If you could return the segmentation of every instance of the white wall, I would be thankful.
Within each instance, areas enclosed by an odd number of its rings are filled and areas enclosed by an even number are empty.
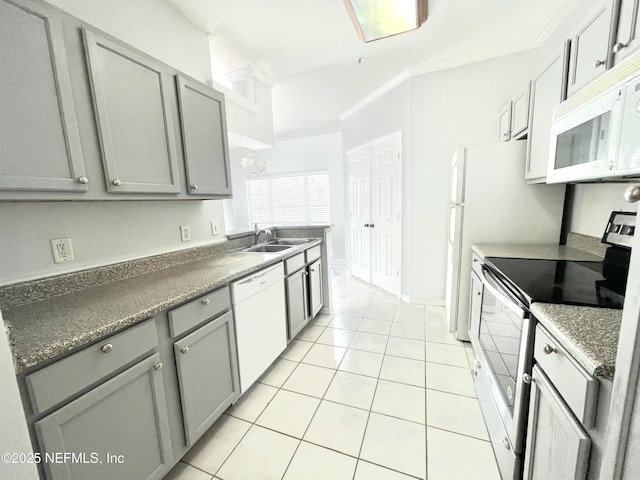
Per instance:
[[[268,173],[273,174],[328,169],[329,173],[330,189],[329,193],[331,222],[334,226],[331,232],[332,246],[332,262],[342,262],[345,258],[345,197],[343,169],[343,158],[342,133],[336,132],[325,134],[280,141],[276,141],[274,148],[254,152],[256,161],[269,162]],[[249,156],[250,150],[242,148],[234,148],[231,152],[231,167],[234,196],[232,202],[232,209],[234,213],[234,229],[250,228],[248,213],[246,185],[246,176],[240,164],[241,158]]]
[[[446,277],[447,222],[450,166],[450,161],[456,146],[497,142],[498,112],[510,99],[533,76],[538,58],[537,50],[532,50],[411,78],[411,125],[412,131],[411,154],[412,159],[411,212],[412,217],[411,242],[411,260],[413,266],[410,279],[410,297],[416,301],[438,302],[444,299],[444,289]],[[425,218],[418,218],[417,209],[425,209]]]
[[[218,200],[196,201],[145,201],[0,203],[0,223],[2,227],[0,238],[0,285],[106,264],[213,242],[224,235],[224,221],[222,201]],[[50,239],[71,237],[75,261],[54,265],[51,249]],[[182,243],[180,237],[179,225],[189,225],[191,230],[191,241]],[[218,221],[220,234],[214,238],[211,233],[210,220]]]
[[[408,296],[413,302],[440,303],[444,300],[446,272],[446,242],[450,160],[457,145],[496,142],[498,112],[535,72],[539,52],[533,50],[459,67],[412,77],[347,118],[343,122],[345,151],[398,129],[403,131],[403,241],[402,294]],[[424,210],[424,217],[418,217],[418,209]]]
[[[211,66],[207,34],[195,25],[164,0],[45,0],[49,3],[94,26],[99,29],[172,66],[203,82],[211,81]]]
[[[615,210],[637,212],[637,204],[628,204],[623,197],[624,191],[631,184],[623,183],[604,183],[600,184],[581,184],[575,185],[574,199],[570,214],[569,230],[573,232],[600,238],[603,233],[611,212]]]

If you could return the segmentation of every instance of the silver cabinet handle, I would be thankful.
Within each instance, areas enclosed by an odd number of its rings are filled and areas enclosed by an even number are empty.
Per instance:
[[[181,353],[185,354],[188,353],[189,349],[189,347],[185,346],[180,349]]]
[[[154,364],[153,368],[156,370],[158,370],[162,369],[163,365],[162,362],[158,362]]]
[[[208,305],[210,302],[211,301],[207,298],[205,298],[200,302],[204,305]]]
[[[605,65],[605,61],[603,60],[596,60],[594,63],[594,69],[599,67]]]
[[[543,347],[543,351],[546,355],[547,354],[557,353],[557,349],[553,347],[548,344],[544,344]]]
[[[619,42],[614,45],[612,50],[614,54],[615,53],[619,53],[619,52],[627,47],[627,44],[620,42]]]
[[[197,184],[193,184],[192,186],[191,184],[191,188],[192,190],[196,190],[198,189],[198,185]]]
[[[113,345],[109,343],[104,345],[103,345],[100,350],[104,353],[108,353],[113,349]]]
[[[114,179],[112,182],[113,185],[116,186],[120,186],[122,184],[121,180],[117,179]]]
[[[311,272],[315,272],[315,269],[310,269]]]
[[[629,203],[635,203],[639,201],[640,201],[640,185],[634,185],[627,188],[624,193],[624,199]]]
[[[510,449],[510,445],[509,441],[507,437],[504,437],[502,441],[504,448],[508,450]]]
[[[83,176],[82,176],[77,179],[78,183],[83,184],[88,184],[89,181],[87,177]]]
[[[528,373],[524,373],[522,379],[525,384],[530,384],[533,382],[533,378]]]

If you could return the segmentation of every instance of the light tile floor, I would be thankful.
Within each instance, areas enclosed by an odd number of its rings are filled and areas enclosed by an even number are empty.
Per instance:
[[[474,357],[470,346],[457,341],[447,330],[444,308],[408,304],[384,291],[342,273],[333,277],[334,316],[319,315],[305,328],[254,386],[228,410],[167,476],[165,480],[408,480],[413,479],[444,480],[500,480],[499,475],[469,371]]]

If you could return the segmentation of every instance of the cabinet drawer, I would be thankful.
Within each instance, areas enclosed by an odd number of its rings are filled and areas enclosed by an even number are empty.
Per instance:
[[[534,354],[535,359],[579,421],[587,428],[593,425],[599,382],[580,367],[562,346],[539,324],[536,328]]]
[[[285,274],[288,275],[296,271],[301,268],[305,265],[305,253],[299,253],[285,260]]]
[[[316,246],[311,248],[305,251],[306,263],[308,263],[317,259],[321,257],[321,247],[322,246],[318,245]]]
[[[215,316],[230,308],[231,304],[229,290],[227,286],[214,291],[197,298],[169,312],[169,320],[171,335],[174,337]]]
[[[148,320],[117,334],[106,338],[97,343],[69,356],[26,377],[26,381],[32,406],[35,414],[43,412],[127,364],[157,346],[158,342],[154,320]]]

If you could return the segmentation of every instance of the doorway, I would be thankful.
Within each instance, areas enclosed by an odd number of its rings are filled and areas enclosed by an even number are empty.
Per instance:
[[[350,249],[349,270],[352,275],[395,294],[400,296],[401,282],[401,234],[402,230],[401,209],[402,204],[401,185],[401,133],[397,132],[347,152],[349,192],[349,235]]]

